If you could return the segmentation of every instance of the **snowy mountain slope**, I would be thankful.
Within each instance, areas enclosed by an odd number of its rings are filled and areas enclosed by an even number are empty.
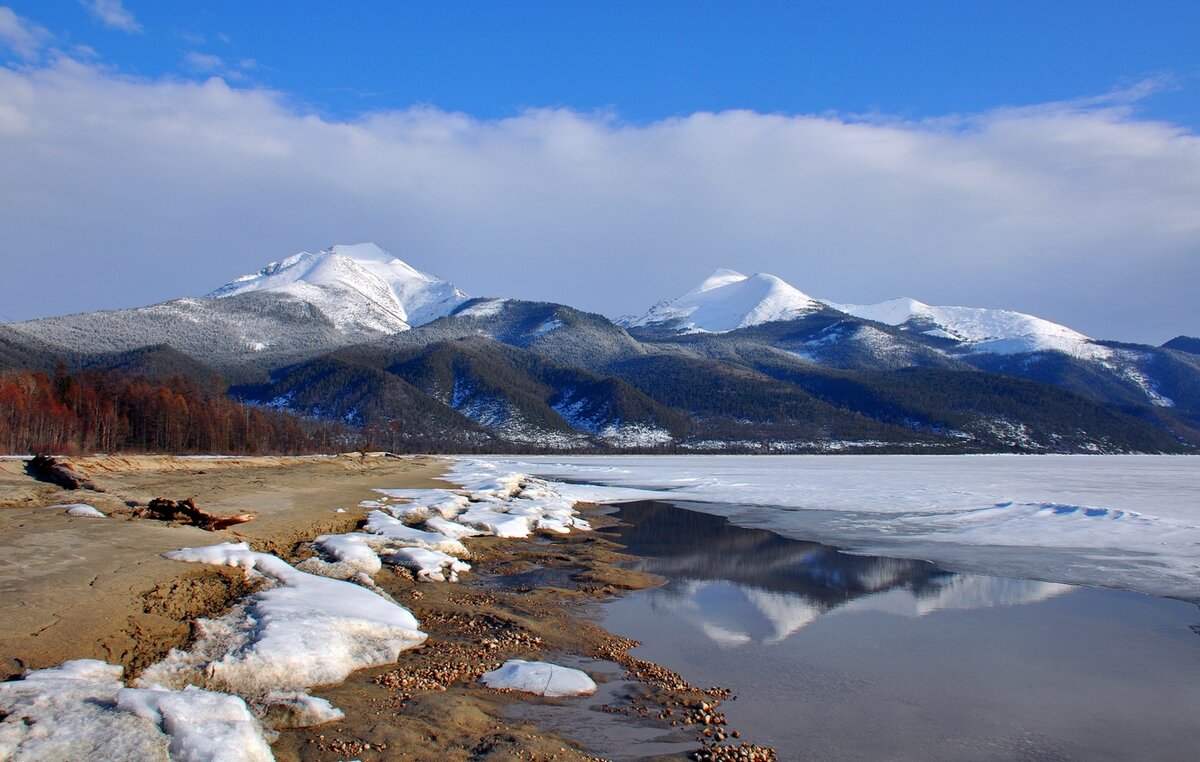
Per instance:
[[[168,345],[226,374],[230,379],[245,378],[245,373],[260,373],[268,369],[363,340],[361,336],[342,333],[317,307],[287,294],[265,292],[243,294],[227,299],[186,298],[141,308],[83,313],[28,321],[8,326],[21,334],[69,349],[73,357],[121,353],[152,346]]]
[[[338,245],[315,253],[303,252],[278,262],[272,262],[256,273],[242,276],[210,293],[208,297],[226,297],[253,291],[272,291],[286,293],[315,305],[342,331],[368,330],[389,333],[424,324],[449,313],[468,299],[467,295],[448,282],[417,270],[372,243]]]
[[[422,346],[434,342],[476,337],[486,337],[505,344],[526,349],[559,363],[598,372],[611,361],[646,353],[646,348],[619,326],[600,315],[584,312],[565,305],[512,299],[478,298],[464,303],[450,315],[407,332],[390,335],[376,340],[373,345],[382,351]]]
[[[934,338],[956,342],[969,351],[997,354],[1015,354],[1043,351],[1056,351],[1084,359],[1101,360],[1110,357],[1110,350],[1093,342],[1091,338],[1067,327],[1030,315],[1009,310],[951,306],[947,307],[931,306],[910,298],[898,298],[875,304],[865,305],[828,303],[834,308],[859,318],[897,327]]]
[[[763,273],[747,276],[732,270],[719,269],[694,289],[679,297],[658,303],[643,317],[625,321],[625,325],[632,327],[654,326],[684,331],[724,332],[769,322],[792,319],[823,309],[824,305],[775,276]]]

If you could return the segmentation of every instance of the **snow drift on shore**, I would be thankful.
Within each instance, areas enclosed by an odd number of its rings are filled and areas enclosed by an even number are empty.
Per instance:
[[[222,760],[228,762],[264,762],[273,758],[258,723],[241,698],[189,688],[183,691],[126,689],[121,681],[122,667],[91,659],[64,662],[57,667],[27,672],[23,680],[0,683],[0,711],[7,715],[0,727],[0,759],[16,762],[50,760],[168,760]]]
[[[246,696],[262,696],[273,691],[302,691],[310,687],[341,682],[355,669],[393,662],[400,652],[424,643],[427,637],[410,611],[359,585],[302,572],[273,555],[252,551],[246,543],[228,543],[176,551],[164,554],[173,560],[239,567],[263,575],[277,586],[253,595],[221,618],[198,620],[199,638],[188,651],[174,650],[165,660],[148,668],[136,682],[144,687],[182,687],[189,684]]]

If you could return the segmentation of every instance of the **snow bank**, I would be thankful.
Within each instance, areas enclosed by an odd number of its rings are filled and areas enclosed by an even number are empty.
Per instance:
[[[372,575],[381,570],[382,564],[375,548],[383,542],[382,538],[374,534],[358,533],[349,533],[337,535],[320,535],[313,540],[314,547],[325,555],[346,566],[350,572],[344,576],[349,577],[354,573],[360,572]],[[321,576],[333,576],[328,573]]]
[[[197,620],[198,639],[188,651],[173,650],[165,660],[147,669],[138,680],[138,686],[180,688],[190,684],[253,698],[275,691],[302,691],[312,686],[339,683],[356,669],[393,662],[401,651],[420,645],[427,637],[410,611],[359,585],[302,572],[273,555],[251,551],[246,543],[228,543],[165,553],[173,560],[239,567],[268,577],[278,586],[257,593],[220,618]]]
[[[523,539],[538,530],[560,533],[591,528],[575,511],[576,488],[537,479],[518,472],[499,471],[493,464],[481,461],[460,460],[448,478],[463,485],[462,489],[377,489],[383,501],[406,500],[403,504],[386,504],[380,501],[364,501],[359,505],[370,509],[365,532],[319,536],[312,545],[324,558],[307,559],[300,567],[306,571],[346,580],[357,574],[374,575],[384,562],[413,570],[421,581],[457,581],[459,573],[471,568],[462,560],[470,555],[461,539],[481,535]]]
[[[594,681],[585,673],[579,670],[549,663],[527,661],[515,659],[506,662],[497,670],[488,672],[481,676],[480,681],[492,688],[514,690],[552,697],[570,696],[590,694],[596,691],[597,687]]]
[[[464,557],[470,554],[460,541],[438,533],[424,531],[407,526],[399,520],[381,511],[376,510],[368,513],[367,530],[391,540],[412,546],[425,548]]]

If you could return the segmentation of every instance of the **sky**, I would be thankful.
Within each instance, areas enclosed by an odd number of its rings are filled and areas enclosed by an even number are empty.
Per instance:
[[[718,267],[776,274],[816,298],[859,304],[905,295],[932,304],[998,307],[1030,312],[1100,338],[1156,344],[1178,334],[1200,335],[1200,34],[1200,4],[1193,2],[791,2],[356,2],[154,2],[147,0],[0,0],[0,321],[145,304],[204,293],[292,253],[372,240],[416,267],[453,281],[470,294],[556,301],[616,317],[683,293]]]

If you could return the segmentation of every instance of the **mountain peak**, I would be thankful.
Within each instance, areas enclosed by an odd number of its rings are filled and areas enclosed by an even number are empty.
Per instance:
[[[645,316],[628,322],[630,326],[666,325],[685,331],[724,332],[769,322],[792,319],[821,309],[824,305],[776,276],[764,272],[748,276],[736,271],[720,268],[695,288],[681,296],[655,305]]]
[[[373,242],[355,244],[338,244],[332,246],[327,250],[333,254],[343,256],[351,259],[365,261],[388,262],[400,260]]]
[[[735,270],[723,268],[718,268],[689,294],[697,294],[747,279],[747,276]]]
[[[228,297],[252,291],[268,291],[284,293],[314,304],[341,329],[395,332],[442,317],[467,300],[467,295],[448,282],[418,270],[373,243],[335,245],[315,253],[302,252],[280,261],[270,263],[256,273],[242,276],[208,294],[210,298]]]

